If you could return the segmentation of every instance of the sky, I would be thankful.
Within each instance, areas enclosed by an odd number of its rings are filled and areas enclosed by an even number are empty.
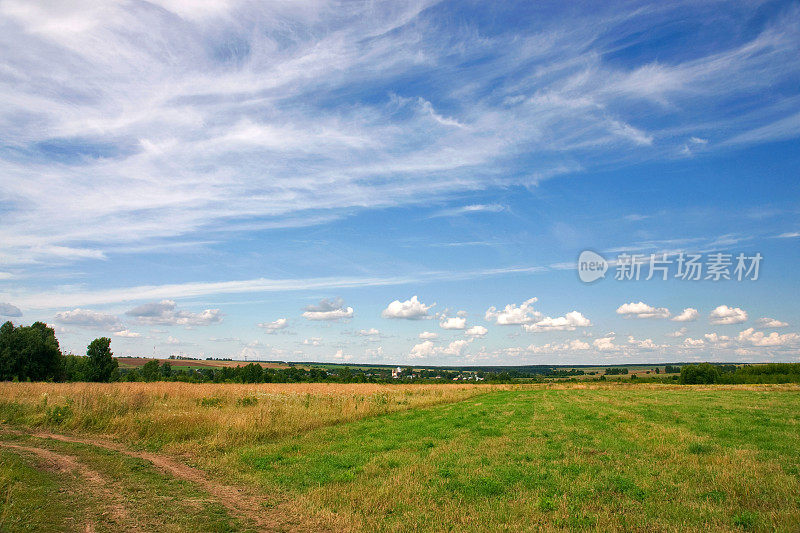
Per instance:
[[[694,361],[800,361],[800,60],[800,2],[455,2],[166,0],[109,2],[0,0],[0,321],[51,323],[64,350],[81,355],[94,337],[109,336],[115,355],[437,365],[598,364]],[[605,276],[583,282],[577,258],[588,250],[605,262]],[[686,276],[685,261],[693,257],[700,276]]]

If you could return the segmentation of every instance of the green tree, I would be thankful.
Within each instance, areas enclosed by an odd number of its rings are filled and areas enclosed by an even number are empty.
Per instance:
[[[153,359],[149,361],[142,367],[140,371],[142,378],[146,381],[154,381],[158,379],[160,373],[158,360]]]
[[[0,328],[0,380],[10,380],[14,379],[40,381],[56,379],[60,378],[63,370],[63,357],[53,329],[41,322],[36,322],[29,326],[15,327],[10,321],[5,323]]]
[[[64,368],[63,377],[66,381],[77,382],[90,381],[91,372],[90,371],[90,361],[88,357],[78,356],[71,354],[64,355]]]
[[[111,340],[105,336],[94,340],[90,343],[87,349],[87,355],[89,359],[88,377],[90,381],[101,382],[108,382],[118,368],[118,364],[117,360],[113,358],[113,354],[110,349]]]
[[[699,364],[685,365],[680,368],[680,384],[712,384],[718,382],[720,374],[719,370],[713,365],[709,363],[701,363]]]

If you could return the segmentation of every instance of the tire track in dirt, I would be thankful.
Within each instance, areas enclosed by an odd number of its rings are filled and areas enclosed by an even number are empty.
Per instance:
[[[218,482],[210,478],[206,472],[190,466],[164,455],[151,452],[132,450],[117,442],[99,438],[86,438],[55,433],[47,431],[32,431],[28,432],[11,430],[4,428],[4,432],[74,443],[90,445],[148,461],[160,470],[174,477],[194,484],[212,496],[232,514],[246,522],[254,524],[259,531],[278,531],[323,532],[332,530],[323,524],[312,522],[306,517],[291,509],[290,502],[283,502],[272,507],[266,507],[267,501],[244,491],[240,488]]]
[[[130,515],[118,495],[111,489],[112,485],[111,481],[103,475],[80,462],[76,457],[60,453],[44,448],[14,444],[6,442],[0,442],[1,447],[35,456],[38,460],[42,462],[46,470],[58,472],[75,472],[88,482],[87,487],[93,496],[98,500],[104,503],[112,520],[116,523],[124,526],[130,524]],[[94,525],[90,520],[85,527],[85,531],[94,531]]]

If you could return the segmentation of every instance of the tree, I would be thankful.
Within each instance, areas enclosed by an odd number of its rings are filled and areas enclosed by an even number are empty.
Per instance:
[[[683,365],[680,370],[680,384],[712,384],[718,382],[720,374],[719,370],[715,366],[708,363],[700,363],[702,364]]]
[[[158,360],[153,359],[149,361],[141,368],[140,372],[143,379],[148,382],[157,380],[160,373],[159,364]]]
[[[9,320],[0,329],[0,380],[7,380],[11,379],[41,381],[60,378],[62,371],[63,357],[53,329],[41,322],[36,322],[29,326],[22,326],[15,328]]]
[[[88,370],[88,377],[90,381],[101,382],[108,382],[114,373],[118,368],[118,364],[117,360],[113,358],[113,354],[110,349],[111,340],[105,336],[94,340],[90,343],[87,349],[87,355],[89,359]]]

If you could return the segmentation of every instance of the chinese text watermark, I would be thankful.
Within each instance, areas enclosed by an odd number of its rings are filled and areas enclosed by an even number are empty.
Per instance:
[[[650,254],[635,254],[621,253],[611,262],[595,252],[587,250],[580,254],[577,265],[579,278],[584,282],[590,283],[604,277],[610,265],[615,267],[614,279],[621,281],[632,281],[656,279],[666,281],[670,279],[689,281],[757,281],[763,256],[759,253],[749,255],[744,253],[690,253],[686,252]]]

